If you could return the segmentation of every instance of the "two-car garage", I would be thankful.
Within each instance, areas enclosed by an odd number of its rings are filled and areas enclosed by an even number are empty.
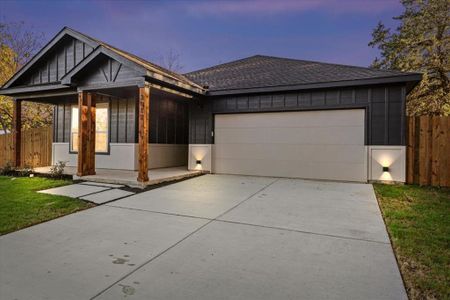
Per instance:
[[[214,118],[214,140],[212,160],[212,168],[215,173],[319,179],[357,181],[367,181],[367,157],[365,143],[365,109],[343,109],[337,110],[303,111],[229,114],[216,114]]]

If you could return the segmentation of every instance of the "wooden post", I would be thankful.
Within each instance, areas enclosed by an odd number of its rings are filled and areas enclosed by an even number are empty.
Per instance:
[[[15,99],[13,102],[13,122],[12,126],[13,140],[13,162],[12,162],[15,167],[20,167],[21,165],[21,100]]]
[[[88,103],[88,160],[88,171],[87,171],[89,175],[96,175],[95,168],[95,148],[96,140],[95,142],[96,132],[96,99],[94,93],[88,93],[87,97]]]
[[[148,86],[139,88],[139,109],[138,124],[139,126],[138,130],[139,150],[138,157],[139,165],[137,181],[141,182],[145,182],[149,180],[148,173],[148,152],[149,120],[150,92],[150,88]]]
[[[79,126],[78,131],[78,164],[77,176],[95,175],[95,104],[95,100],[92,94],[81,90],[78,95]]]

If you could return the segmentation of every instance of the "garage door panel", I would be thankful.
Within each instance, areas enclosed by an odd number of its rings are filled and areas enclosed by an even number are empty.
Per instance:
[[[320,179],[354,181],[361,181],[361,178],[365,178],[364,164],[335,162],[324,162],[320,163],[314,162],[304,162],[294,163],[289,160],[272,160],[268,161],[262,160],[232,159],[216,159],[214,167],[222,171],[218,173],[245,175],[282,177]]]
[[[361,135],[364,135],[364,127],[358,126],[349,126],[343,127],[336,126],[332,127],[321,127],[297,128],[293,127],[287,128],[280,127],[272,128],[215,128],[215,140],[216,144],[238,143],[249,144],[257,143],[278,144],[304,144],[327,145],[340,144],[344,145],[349,144],[356,144],[363,145],[365,141],[360,139]]]
[[[345,114],[333,113],[337,111],[315,111],[293,112],[273,113],[270,117],[271,122],[276,124],[281,127],[302,127],[331,126],[359,126],[364,123],[364,115],[359,112],[361,110],[345,110]],[[220,119],[216,119],[216,126],[220,128],[234,128],[238,127],[259,128],[270,128],[271,124],[264,118],[261,118],[256,112],[251,114],[236,114],[220,115]],[[236,117],[242,116],[243,115],[246,117],[240,119],[238,123],[236,123]],[[326,116],[326,118],[317,118],[318,113]],[[297,117],[299,113],[303,114],[301,118]]]
[[[364,110],[357,109],[353,110],[315,111],[302,112],[215,115],[215,144],[213,148],[213,171],[217,173],[269,176],[360,181],[366,181],[366,148],[364,144]]]
[[[334,162],[353,162],[364,163],[365,159],[365,148],[361,147],[358,145],[330,145],[325,147],[321,145],[284,145],[281,147],[277,144],[225,144],[218,147],[214,147],[214,156],[218,159],[231,159],[235,158],[246,159],[276,160],[287,158],[293,161]]]

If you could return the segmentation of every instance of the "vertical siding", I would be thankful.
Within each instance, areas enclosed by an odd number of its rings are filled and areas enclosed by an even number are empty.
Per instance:
[[[55,49],[46,54],[46,56],[42,58],[40,63],[36,64],[30,72],[30,74],[26,76],[17,83],[19,85],[33,85],[57,82],[67,73],[83,60],[87,55],[93,51],[93,48],[79,40],[67,37],[59,42]]]
[[[136,125],[135,127],[136,121],[136,102],[134,98],[128,98],[127,101],[127,121],[125,125],[126,125],[126,143],[134,143],[135,141],[135,137]]]
[[[211,133],[213,123],[212,122],[212,107],[211,102],[207,101],[202,102],[198,101],[190,103],[189,108],[189,143],[194,144],[211,144],[213,141]],[[215,106],[215,101],[212,101],[214,104]]]
[[[152,96],[151,104],[150,119],[151,124],[150,133],[150,143],[173,144],[187,144],[189,130],[188,105],[185,100],[177,100],[158,95]],[[120,98],[101,96],[97,96],[97,102],[108,102],[110,107],[109,130],[109,137],[110,143],[137,143],[137,137],[136,132],[137,130],[136,124],[137,112],[136,100],[134,97],[126,98]],[[69,142],[70,131],[71,105],[77,105],[73,100],[71,103],[62,102],[55,106],[54,122],[55,134],[55,142]]]
[[[119,99],[115,98],[111,98],[113,99],[110,99],[110,136],[109,138],[111,143],[117,143],[118,141],[118,111]]]
[[[63,133],[64,131],[62,143],[63,142],[69,142],[70,140],[71,119],[71,117],[72,105],[69,103],[65,103],[64,108],[65,113],[64,114],[64,120],[63,124],[64,128]]]
[[[150,135],[149,137],[150,143],[171,144],[187,144],[188,138],[188,119],[187,115],[188,111],[187,108],[188,104],[183,100],[177,100],[161,95],[154,95],[151,100],[150,115]]]
[[[118,110],[118,114],[117,112],[118,118],[118,124],[117,128],[118,128],[117,138],[117,142],[120,143],[126,143],[126,134],[127,114],[127,110],[126,112],[127,106],[126,99],[119,99],[117,108]]]
[[[283,111],[321,109],[362,108],[366,109],[366,145],[404,145],[404,97],[403,86],[399,85],[382,86],[361,87],[292,92],[267,94],[239,95],[215,97],[193,102],[189,107],[190,122],[189,127],[189,143],[196,144],[213,143],[211,132],[213,125],[213,114],[220,113],[257,112],[272,111]]]

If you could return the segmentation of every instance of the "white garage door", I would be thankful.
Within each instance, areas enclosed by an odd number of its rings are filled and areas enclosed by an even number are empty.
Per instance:
[[[213,171],[217,173],[319,179],[354,181],[367,181],[366,154],[364,143],[364,119],[365,111],[360,108],[350,110],[332,110],[295,112],[261,113],[215,115],[215,144],[213,148]]]

